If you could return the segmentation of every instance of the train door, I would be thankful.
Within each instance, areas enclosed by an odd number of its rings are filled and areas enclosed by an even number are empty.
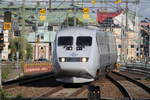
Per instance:
[[[106,56],[105,60],[106,62],[105,61],[106,66],[108,66],[110,62],[110,53],[109,40],[109,35],[106,31],[105,33],[105,52],[106,50],[105,54],[105,58]]]
[[[109,32],[108,37],[108,55],[109,65],[111,62],[112,50],[112,42],[113,44],[112,38]]]
[[[105,47],[104,49],[104,38],[103,34],[99,33],[97,37],[98,45],[99,50],[100,62],[100,66],[103,66],[105,62],[104,61],[105,57],[104,56]]]
[[[99,33],[97,33],[96,37],[96,41],[98,50],[99,60],[99,65],[100,67],[102,63],[101,62],[101,56],[102,52],[101,47],[101,38]]]

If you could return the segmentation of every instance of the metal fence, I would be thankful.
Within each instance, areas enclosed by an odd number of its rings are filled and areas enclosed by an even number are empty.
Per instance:
[[[3,62],[1,63],[2,75],[2,81],[4,81],[17,78],[22,75],[23,71],[23,69],[20,62],[19,64],[18,62],[18,64],[15,62]]]

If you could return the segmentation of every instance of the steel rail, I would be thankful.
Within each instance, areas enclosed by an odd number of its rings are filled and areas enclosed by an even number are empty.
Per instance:
[[[44,93],[39,96],[33,98],[30,100],[37,100],[43,97],[47,97],[53,94],[54,93],[55,93],[63,89],[63,87],[61,86],[59,86],[49,91]]]
[[[37,100],[88,100],[88,98],[36,98],[38,99],[34,99]],[[32,100],[34,98],[19,98],[19,100]],[[14,98],[10,99],[13,100],[17,100]],[[100,99],[103,100],[109,100],[107,99]],[[110,100],[112,100],[111,98]]]
[[[134,73],[138,73],[143,74],[148,77],[150,77],[150,72],[138,69],[131,69],[128,71],[132,71]]]
[[[118,88],[121,92],[124,97],[128,100],[133,100],[133,99],[130,94],[127,90],[122,84],[121,86],[121,83],[117,81],[111,76],[108,74],[107,73],[106,78],[107,78],[118,87]]]
[[[144,64],[143,67],[135,67],[139,65],[134,65],[132,66],[127,66],[127,68],[134,69],[138,69],[146,71],[150,71],[150,68],[144,68]],[[142,66],[142,65],[141,64],[141,66]]]
[[[3,87],[4,89],[13,88],[17,86],[27,84],[41,80],[42,80],[52,77],[57,76],[53,73],[46,73],[48,74],[44,74],[32,76],[24,77],[17,79],[4,82],[3,83]]]
[[[113,71],[111,72],[117,75],[121,76],[125,78],[129,81],[135,84],[143,89],[148,93],[150,94],[150,87],[142,83],[131,78],[125,75],[118,72],[115,72]]]
[[[75,92],[68,96],[69,97],[75,97],[79,95],[81,93],[86,90],[86,87],[83,87],[81,88]]]

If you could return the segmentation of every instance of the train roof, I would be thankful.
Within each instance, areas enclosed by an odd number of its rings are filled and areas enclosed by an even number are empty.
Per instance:
[[[67,35],[65,36],[70,35],[92,35],[97,34],[95,33],[99,30],[93,29],[82,27],[69,27],[64,29],[63,29],[57,32],[57,35]]]

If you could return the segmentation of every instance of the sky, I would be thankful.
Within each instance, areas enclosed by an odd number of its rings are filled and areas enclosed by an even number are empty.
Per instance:
[[[140,0],[141,2],[139,6],[139,15],[144,17],[141,18],[148,17],[150,18],[150,0]]]
[[[146,17],[150,18],[150,0],[140,0],[140,4],[137,6],[137,8],[135,8],[135,5],[131,5],[131,9],[133,9],[134,11],[137,10],[137,12],[140,17],[140,19],[144,19]],[[49,1],[49,0],[26,0],[26,1],[34,1],[35,2],[35,1]],[[16,3],[17,1],[22,1],[22,0],[3,0],[3,1],[15,1]],[[64,1],[64,0],[53,0],[53,1]],[[69,1],[69,0],[66,0],[66,1]],[[112,1],[115,1],[115,0],[112,0]],[[125,1],[125,0],[122,0]],[[71,1],[71,0],[70,0]],[[130,1],[130,0],[129,0]]]

